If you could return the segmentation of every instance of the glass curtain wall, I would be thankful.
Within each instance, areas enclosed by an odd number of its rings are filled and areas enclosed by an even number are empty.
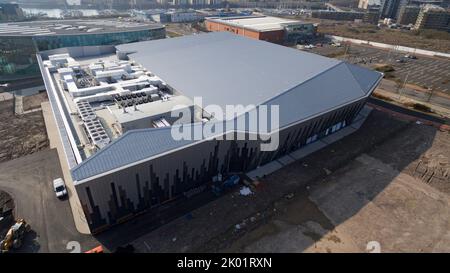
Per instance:
[[[0,81],[4,81],[25,78],[37,77],[40,73],[36,58],[37,51],[42,51],[66,47],[105,45],[114,45],[163,38],[165,37],[165,28],[155,29],[126,32],[73,35],[36,36],[0,37]]]

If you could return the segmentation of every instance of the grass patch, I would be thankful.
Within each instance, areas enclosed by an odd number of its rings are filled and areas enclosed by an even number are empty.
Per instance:
[[[405,105],[405,106],[413,108],[416,110],[423,112],[431,113],[433,112],[430,107],[420,103],[408,102],[407,102],[403,104]]]
[[[343,51],[338,51],[340,52],[335,52],[327,54],[324,56],[331,58],[336,58],[344,55],[346,53]]]
[[[386,79],[393,80],[397,79],[395,75],[390,72],[388,72],[384,74],[384,78]]]
[[[390,97],[380,94],[376,93],[372,93],[372,97],[373,97],[386,101],[393,101]]]
[[[414,103],[413,108],[420,111],[427,112],[431,113],[432,111],[430,107],[423,104],[418,103]]]
[[[322,20],[322,22],[318,27],[318,33],[329,34],[370,41],[390,44],[395,45],[399,45],[442,52],[450,52],[450,33],[444,31],[432,30],[411,31],[407,30],[392,29],[382,28],[372,25],[360,23],[341,22]]]
[[[170,37],[177,37],[184,36],[180,34],[175,32],[166,30],[166,35]]]
[[[422,30],[412,32],[414,33],[414,34],[422,37],[428,39],[429,39],[450,40],[450,33],[443,31],[429,29],[426,29]]]
[[[380,72],[385,73],[394,72],[395,70],[393,66],[385,64],[381,65],[379,65],[375,66],[375,70]]]

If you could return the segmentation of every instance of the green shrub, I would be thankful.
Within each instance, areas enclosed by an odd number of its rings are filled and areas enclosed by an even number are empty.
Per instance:
[[[430,107],[426,106],[426,105],[419,103],[414,103],[413,108],[420,111],[425,112],[432,112]]]

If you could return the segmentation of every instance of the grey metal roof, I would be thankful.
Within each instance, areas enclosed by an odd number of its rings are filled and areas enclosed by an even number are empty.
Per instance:
[[[0,37],[3,36],[13,37],[18,36],[46,36],[69,35],[83,35],[107,33],[126,32],[163,28],[162,24],[154,23],[146,23],[129,21],[114,19],[107,19],[75,20],[55,20],[33,21],[20,22],[0,23]]]
[[[314,55],[271,44],[224,33],[218,34],[210,34],[138,43],[134,44],[130,47],[124,45],[118,46],[122,51],[124,48],[138,50],[132,56],[146,67],[178,90],[189,96],[202,96],[204,103],[229,104],[279,105],[280,117],[280,128],[328,111],[368,95],[382,77],[380,73],[343,62]],[[80,164],[71,171],[75,182],[175,149],[194,143],[195,141],[177,141],[172,138],[170,127],[159,129],[146,129],[130,131]],[[168,58],[167,63],[163,63],[161,57],[153,51],[159,52]],[[186,48],[186,58],[182,58],[183,54],[183,46],[177,46],[178,41]],[[214,50],[218,50],[217,54],[223,56],[212,58]],[[183,73],[181,68],[188,69],[189,66],[193,69]],[[203,42],[211,45],[213,49],[204,46]],[[149,53],[153,58],[145,56],[145,52]],[[207,83],[196,84],[202,81]]]
[[[371,91],[380,78],[382,74],[342,62],[341,63],[309,80],[274,98],[262,104],[265,105],[279,105],[280,124],[280,128],[287,126],[292,123],[303,120],[318,114],[330,111],[334,108],[345,105],[352,101],[365,96]]]
[[[84,161],[72,170],[72,175],[75,182],[122,166],[148,158],[154,155],[178,148],[191,143],[195,141],[184,140],[176,141],[171,137],[170,127],[163,128],[141,129],[128,131],[123,135],[95,154]]]
[[[252,104],[257,105],[312,78],[318,74],[340,63],[340,61],[270,43],[247,38],[226,32],[212,32],[212,33],[188,36],[154,41],[125,44],[117,46],[119,51],[132,52],[129,56],[157,75],[178,91],[189,97],[202,97],[203,106],[213,104],[219,105],[225,109],[225,105],[234,105],[239,104],[248,105]]]

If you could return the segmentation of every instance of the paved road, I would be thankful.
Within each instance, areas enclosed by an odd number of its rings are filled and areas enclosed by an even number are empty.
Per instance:
[[[450,109],[450,95],[441,93],[437,93],[432,91],[426,90],[418,90],[411,87],[407,85],[400,88],[396,82],[389,80],[383,79],[378,87],[380,89],[391,93],[396,95],[398,99],[405,97],[424,102],[429,103],[436,106],[445,108]]]
[[[20,252],[70,252],[66,248],[68,241],[78,241],[81,245],[81,251],[85,251],[98,244],[91,236],[79,234],[75,228],[73,218],[69,204],[67,200],[58,200],[53,191],[51,183],[56,178],[62,176],[61,169],[57,153],[55,149],[49,149],[0,164],[0,190],[3,190],[11,194],[15,202],[15,214],[16,218],[23,218],[31,224],[32,232],[27,236],[26,241]]]
[[[399,113],[415,117],[422,120],[427,120],[435,123],[442,124],[450,124],[450,120],[430,115],[420,112],[402,107],[401,107],[397,105],[386,102],[376,98],[371,97],[368,101],[370,103]]]
[[[39,86],[43,86],[44,84],[41,76],[40,76],[32,78],[16,80],[5,82],[9,84],[8,85],[5,89],[5,87],[0,87],[0,92],[6,92],[23,89]],[[1,82],[3,83],[3,81],[0,81]]]

